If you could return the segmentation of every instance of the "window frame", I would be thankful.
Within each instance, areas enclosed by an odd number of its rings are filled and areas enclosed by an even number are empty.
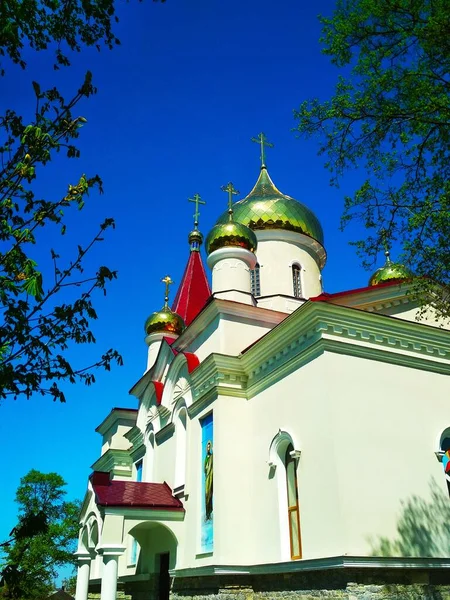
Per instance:
[[[257,261],[254,268],[250,270],[251,292],[253,296],[257,297],[261,296],[260,272],[260,265]]]
[[[301,275],[302,269],[301,265],[297,263],[291,264],[292,276],[293,294],[295,298],[302,298],[302,284]]]
[[[292,444],[290,443],[287,448],[285,453],[284,462],[286,481],[286,494],[287,500],[288,522],[291,560],[297,560],[302,558],[302,546],[300,522],[300,516],[298,490],[297,466],[297,462],[294,456],[294,449]],[[298,545],[298,554],[294,554],[294,533],[297,533]],[[291,501],[292,489],[295,494],[295,501]],[[296,517],[293,524],[292,516],[295,512]],[[293,481],[290,481],[290,470],[293,477]]]

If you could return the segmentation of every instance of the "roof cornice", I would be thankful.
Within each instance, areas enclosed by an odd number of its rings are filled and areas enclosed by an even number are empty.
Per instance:
[[[113,408],[107,416],[100,424],[95,431],[103,435],[119,420],[127,420],[131,422],[136,421],[137,415],[137,409],[122,408]]]
[[[131,477],[132,473],[132,458],[128,450],[118,449],[109,449],[90,467],[94,471],[99,471],[111,473],[115,476],[124,477]]]
[[[192,374],[194,402],[203,402],[204,397],[219,395],[250,398],[277,381],[326,351],[349,355],[443,374],[450,375],[450,331],[419,323],[332,304],[308,301],[237,357],[215,354],[208,356]],[[194,404],[190,410],[197,411]]]
[[[184,332],[179,337],[174,345],[179,350],[184,350],[217,318],[243,318],[254,324],[269,325],[276,325],[286,318],[286,313],[281,312],[232,301],[214,298],[209,303]]]

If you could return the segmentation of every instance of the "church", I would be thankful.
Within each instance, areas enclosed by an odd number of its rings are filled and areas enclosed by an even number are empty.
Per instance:
[[[94,463],[80,517],[76,600],[128,598],[132,600],[234,600],[300,599],[357,600],[450,599],[450,400],[449,391],[450,355],[448,327],[436,321],[431,307],[418,321],[419,307],[410,294],[410,272],[386,253],[386,263],[371,276],[367,287],[324,293],[321,273],[326,261],[323,229],[310,208],[276,188],[265,164],[265,135],[260,133],[261,168],[253,189],[243,199],[233,201],[237,193],[231,182],[222,188],[228,196],[228,210],[221,215],[205,239],[199,228],[200,196],[195,195],[195,226],[189,237],[189,258],[172,303],[170,299],[171,277],[163,277],[164,305],[145,320],[146,364],[144,375],[131,387],[137,409],[113,408],[96,430],[102,438],[100,458]],[[207,268],[199,251],[204,242]]]

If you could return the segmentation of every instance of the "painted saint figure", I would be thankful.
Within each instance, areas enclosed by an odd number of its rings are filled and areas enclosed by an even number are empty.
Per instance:
[[[213,462],[212,445],[211,441],[208,441],[206,447],[206,452],[204,464],[205,484],[205,517],[207,521],[211,520],[212,516],[213,508]]]

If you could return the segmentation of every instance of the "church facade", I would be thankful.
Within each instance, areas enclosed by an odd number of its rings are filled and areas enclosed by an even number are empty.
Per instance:
[[[213,280],[210,288],[200,253],[203,237],[196,223],[189,237],[189,260],[173,304],[169,309],[169,277],[164,278],[166,293],[163,309],[150,315],[144,327],[148,352],[146,372],[130,391],[137,401],[137,410],[114,408],[97,429],[102,438],[101,456],[93,466],[80,519],[76,600],[115,600],[119,593],[136,600],[179,598],[306,599],[450,598],[450,482],[449,330],[435,321],[431,310],[417,322],[418,307],[409,294],[408,270],[390,260],[372,276],[368,287],[331,294],[323,293],[321,272],[326,260],[322,227],[311,209],[279,191],[269,176],[262,151],[262,168],[252,192],[233,204],[234,187],[228,183],[229,206],[204,241]]]

